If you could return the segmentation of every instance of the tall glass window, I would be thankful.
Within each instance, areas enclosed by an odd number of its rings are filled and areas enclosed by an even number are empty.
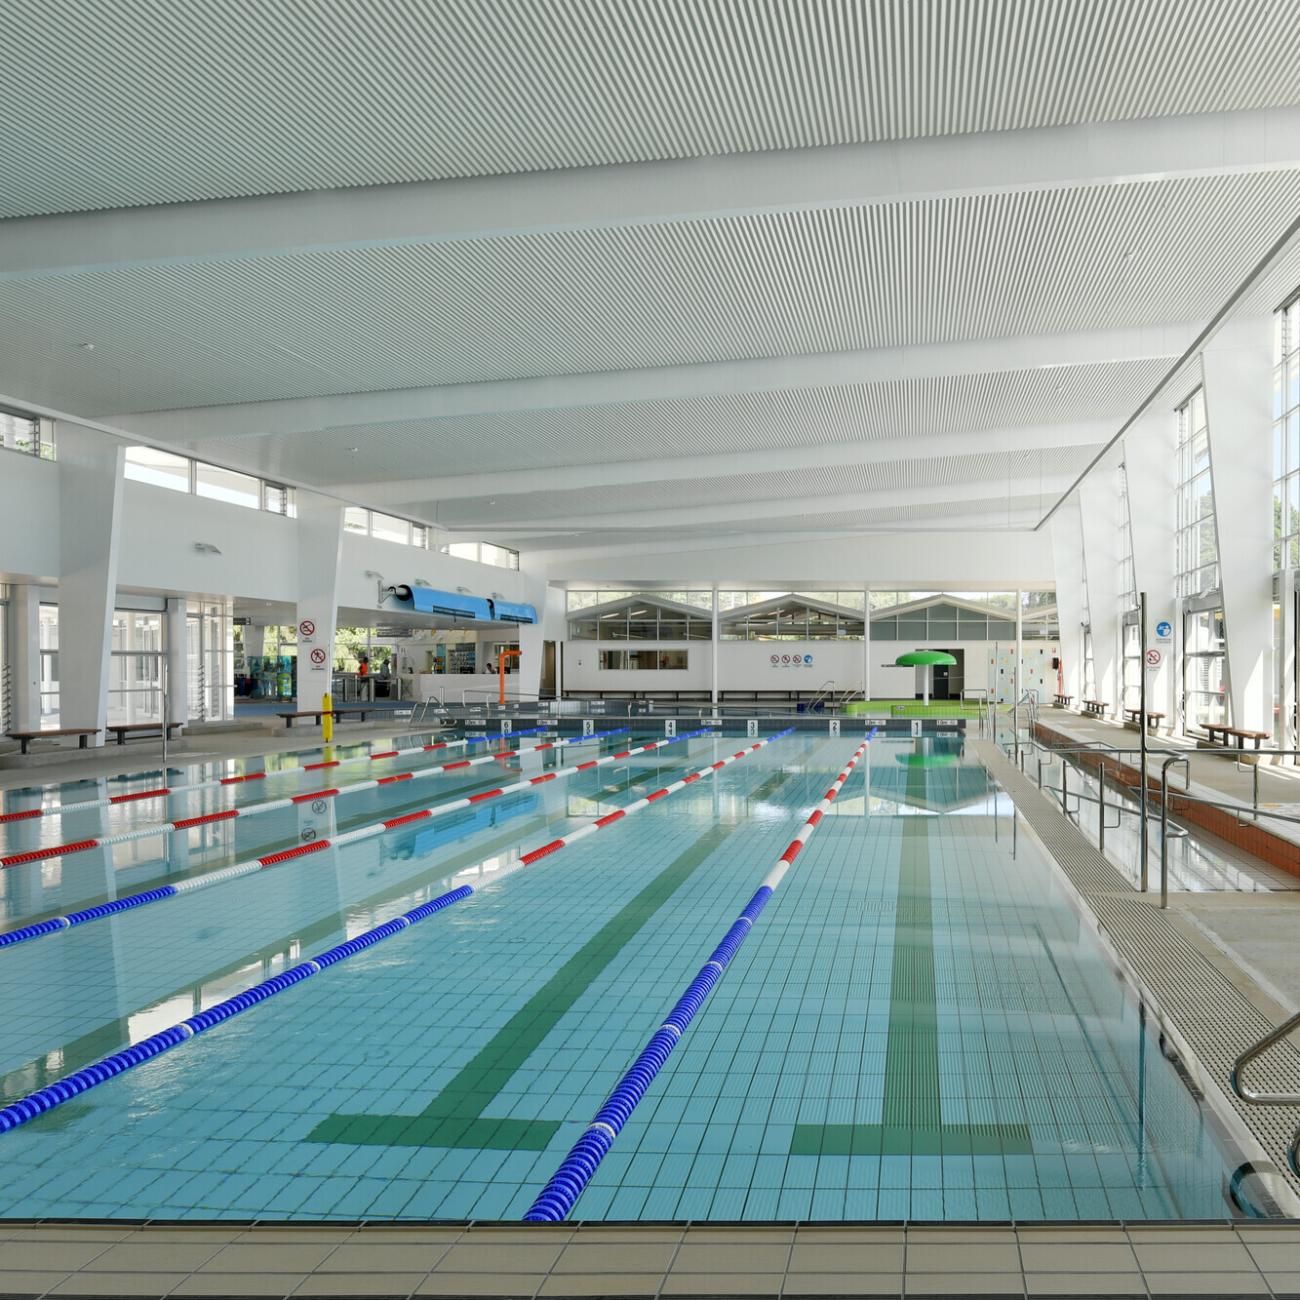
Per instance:
[[[1203,390],[1199,389],[1177,411],[1179,438],[1179,464],[1180,478],[1177,505],[1177,554],[1178,594],[1185,598],[1217,590],[1220,584],[1217,533],[1210,448]]]
[[[1184,618],[1184,671],[1185,723],[1187,727],[1204,727],[1207,723],[1220,724],[1229,722],[1226,683],[1226,642],[1222,607],[1189,611]]]
[[[1274,318],[1274,353],[1275,359],[1272,408],[1274,441],[1274,570],[1300,565],[1300,295],[1296,295]]]
[[[40,727],[45,728],[57,728],[60,724],[60,694],[58,649],[59,643],[59,613],[57,605],[41,604],[39,611],[38,629],[40,664],[39,698]]]
[[[113,617],[107,712],[108,723],[160,722],[162,715],[162,693],[161,612],[116,610]]]

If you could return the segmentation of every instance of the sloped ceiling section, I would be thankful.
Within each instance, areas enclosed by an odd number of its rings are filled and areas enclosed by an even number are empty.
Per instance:
[[[1300,212],[1300,38],[1294,0],[746,0],[498,0],[330,0],[9,0],[2,56],[10,86],[0,136],[0,395],[111,423],[132,438],[444,527],[450,540],[480,537],[556,554],[580,548],[731,544],[758,528],[787,537],[922,528],[1030,528],[1123,423]],[[1242,302],[1264,314],[1295,286],[1276,275]]]
[[[35,214],[806,147],[1239,109],[1300,102],[1300,29],[1288,0],[824,0],[806,4],[784,0],[651,0],[629,5],[599,0],[438,0],[341,0],[328,4],[231,0],[8,0],[4,42],[5,80],[32,92],[7,95],[0,144],[0,215]]]

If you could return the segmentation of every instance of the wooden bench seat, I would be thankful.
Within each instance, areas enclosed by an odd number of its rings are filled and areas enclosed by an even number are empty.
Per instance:
[[[1054,703],[1056,707],[1064,708],[1068,708],[1072,702],[1074,696],[1058,693],[1054,695]]]
[[[1109,706],[1106,702],[1097,701],[1083,700],[1081,706],[1084,712],[1090,715],[1100,717],[1104,716]]]
[[[1158,729],[1159,723],[1167,716],[1162,712],[1148,709],[1146,716],[1148,729]],[[1124,710],[1127,722],[1135,727],[1140,726],[1141,709],[1137,708],[1126,708]]]
[[[62,727],[55,729],[27,730],[12,730],[7,733],[11,738],[20,742],[20,752],[25,755],[29,752],[29,745],[32,739],[47,738],[76,735],[79,739],[79,748],[84,749],[88,748],[88,737],[99,734],[101,728]]]
[[[320,725],[324,716],[331,716],[337,721],[344,721],[351,718],[364,722],[368,713],[376,711],[374,709],[358,708],[328,710],[308,710],[280,712],[276,715],[285,720],[287,728],[292,728],[295,720],[306,718],[313,718],[315,725]]]
[[[1207,724],[1202,724],[1211,744],[1215,742],[1216,734],[1221,734],[1223,738],[1222,742],[1225,748],[1229,746],[1229,738],[1236,739],[1236,749],[1245,750],[1247,740],[1253,741],[1254,750],[1259,750],[1263,742],[1271,739],[1271,732],[1239,728],[1223,724]]]
[[[162,723],[141,722],[126,724],[108,724],[105,729],[106,733],[115,733],[117,745],[124,745],[128,734],[155,733],[161,738],[162,732]],[[174,733],[180,730],[185,724],[177,722],[168,722],[167,727],[167,733],[169,740]]]

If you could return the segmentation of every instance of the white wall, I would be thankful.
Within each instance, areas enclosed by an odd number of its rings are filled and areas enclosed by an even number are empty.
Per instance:
[[[664,643],[640,642],[600,642],[586,640],[564,642],[565,691],[708,691],[711,643],[705,641]],[[721,641],[718,647],[720,691],[800,691],[810,695],[830,680],[837,690],[861,690],[863,673],[862,641]],[[893,660],[906,651],[927,648],[964,650],[965,686],[999,692],[999,698],[1011,698],[1014,643],[946,641],[876,642],[870,643],[871,691],[874,698],[912,698],[917,689],[916,669],[896,667]],[[600,649],[661,649],[688,649],[690,659],[686,671],[663,670],[635,671],[601,670],[598,665]],[[1040,689],[1048,698],[1058,689],[1051,659],[1060,653],[1059,642],[1026,641],[1021,671],[1026,689]],[[772,657],[798,659],[800,663],[771,663]],[[812,655],[812,664],[801,662],[806,655]]]

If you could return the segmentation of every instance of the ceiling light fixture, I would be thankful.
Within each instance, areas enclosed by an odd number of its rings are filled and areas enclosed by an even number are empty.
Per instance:
[[[208,553],[216,555],[222,555],[221,550],[216,545],[206,542],[196,541],[193,545],[195,551],[201,553]]]

